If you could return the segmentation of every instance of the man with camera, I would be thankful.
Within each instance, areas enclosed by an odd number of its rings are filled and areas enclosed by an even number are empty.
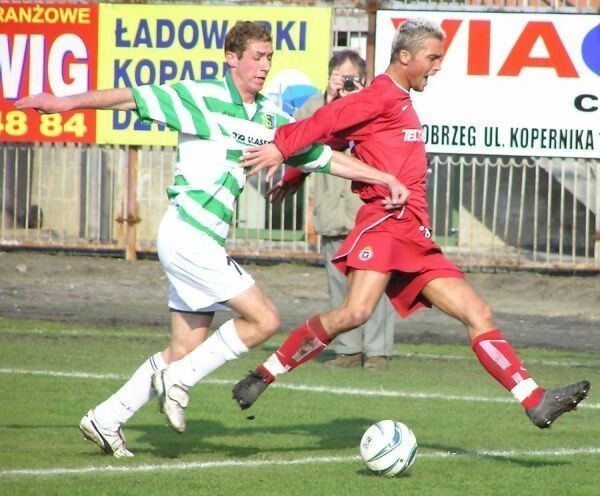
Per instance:
[[[321,249],[328,277],[330,303],[332,308],[337,307],[342,301],[346,291],[346,277],[332,264],[331,260],[354,225],[355,214],[363,203],[357,195],[353,194],[347,181],[332,176],[322,177],[319,173],[312,176],[314,207],[313,213],[315,231],[321,235]],[[350,368],[361,367],[365,370],[379,371],[388,369],[388,361],[393,353],[395,313],[388,298],[384,296],[380,301],[371,318],[362,326],[352,331],[340,335],[332,342],[332,348],[336,355],[333,359],[326,361],[324,365],[335,368]],[[366,82],[366,61],[355,51],[347,49],[335,53],[331,58],[328,65],[329,79],[327,88],[324,93],[317,94],[308,99],[303,106],[294,113],[294,117],[299,120],[309,117],[319,108],[340,98],[363,89]],[[298,190],[303,183],[305,175],[289,167],[283,179],[269,192],[274,201]],[[327,142],[332,148],[340,151],[348,148],[348,141]]]

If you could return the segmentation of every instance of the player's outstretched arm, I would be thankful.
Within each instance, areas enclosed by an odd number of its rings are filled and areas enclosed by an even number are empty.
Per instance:
[[[333,156],[331,164],[330,174],[356,181],[371,184],[377,184],[385,186],[389,191],[389,197],[383,200],[383,203],[387,209],[391,209],[400,208],[405,205],[410,195],[409,190],[391,174],[383,172],[347,154],[341,152],[333,151]]]
[[[98,90],[94,90],[87,92],[74,95],[60,97],[47,93],[42,93],[25,97],[16,101],[14,106],[18,109],[34,109],[45,114],[65,112],[76,109],[102,109],[125,110],[134,110],[136,106],[131,89],[127,88],[116,88],[118,89]]]

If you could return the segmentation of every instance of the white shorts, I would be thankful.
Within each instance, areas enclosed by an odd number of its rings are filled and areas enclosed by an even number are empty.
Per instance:
[[[158,256],[168,279],[168,293],[169,307],[174,310],[189,312],[209,312],[227,309],[222,303],[242,293],[254,284],[254,280],[244,269],[228,256],[224,248],[212,238],[190,225],[181,218],[175,206],[171,205],[162,218],[159,228],[157,242]]]

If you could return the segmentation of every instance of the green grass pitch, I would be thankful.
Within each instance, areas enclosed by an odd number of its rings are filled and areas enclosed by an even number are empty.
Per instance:
[[[529,370],[541,385],[554,386],[586,378],[592,382],[591,395],[575,413],[566,414],[549,430],[536,429],[506,391],[485,373],[468,347],[396,344],[396,355],[386,373],[328,369],[312,362],[283,377],[251,409],[242,413],[231,399],[231,386],[272,352],[280,337],[219,369],[191,391],[191,403],[187,411],[187,431],[180,435],[167,428],[154,400],[124,427],[128,448],[137,455],[131,459],[117,459],[103,455],[93,444],[84,441],[76,425],[87,410],[114,392],[143,360],[166,345],[166,330],[155,328],[96,328],[70,324],[0,320],[0,495],[155,495],[159,494],[256,495],[420,495],[590,495],[599,493],[600,432],[599,409],[594,387],[600,383],[600,356],[529,348],[518,350]],[[391,479],[374,476],[364,468],[358,456],[358,444],[364,430],[373,422],[386,418],[398,419],[411,427],[420,445],[416,460],[409,474]]]

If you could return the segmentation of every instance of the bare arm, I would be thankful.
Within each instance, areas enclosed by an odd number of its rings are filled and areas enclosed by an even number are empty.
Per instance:
[[[378,184],[386,186],[390,193],[389,197],[382,201],[387,208],[398,208],[404,206],[410,195],[409,190],[392,175],[378,170],[345,153],[333,151],[330,174],[348,179],[371,184]],[[259,156],[258,161],[263,160],[270,168],[267,177],[268,181],[281,164],[282,155],[273,143],[259,146],[246,151],[245,157],[249,155],[255,157]],[[288,193],[280,188],[281,184],[277,183],[272,190],[268,191],[268,195],[280,201]],[[264,167],[256,166],[250,169],[249,175],[255,174]]]
[[[74,95],[58,97],[48,93],[42,93],[25,97],[15,102],[15,107],[19,109],[33,109],[37,110],[41,113],[58,113],[78,109],[102,109],[125,110],[134,110],[136,106],[131,89],[127,88],[116,88],[118,89],[96,90]]]
[[[398,208],[403,206],[407,201],[410,195],[409,190],[392,175],[381,171],[364,163],[356,158],[341,152],[333,151],[333,158],[331,164],[330,174],[356,181],[372,184],[385,185],[391,194],[383,202],[386,208]]]

